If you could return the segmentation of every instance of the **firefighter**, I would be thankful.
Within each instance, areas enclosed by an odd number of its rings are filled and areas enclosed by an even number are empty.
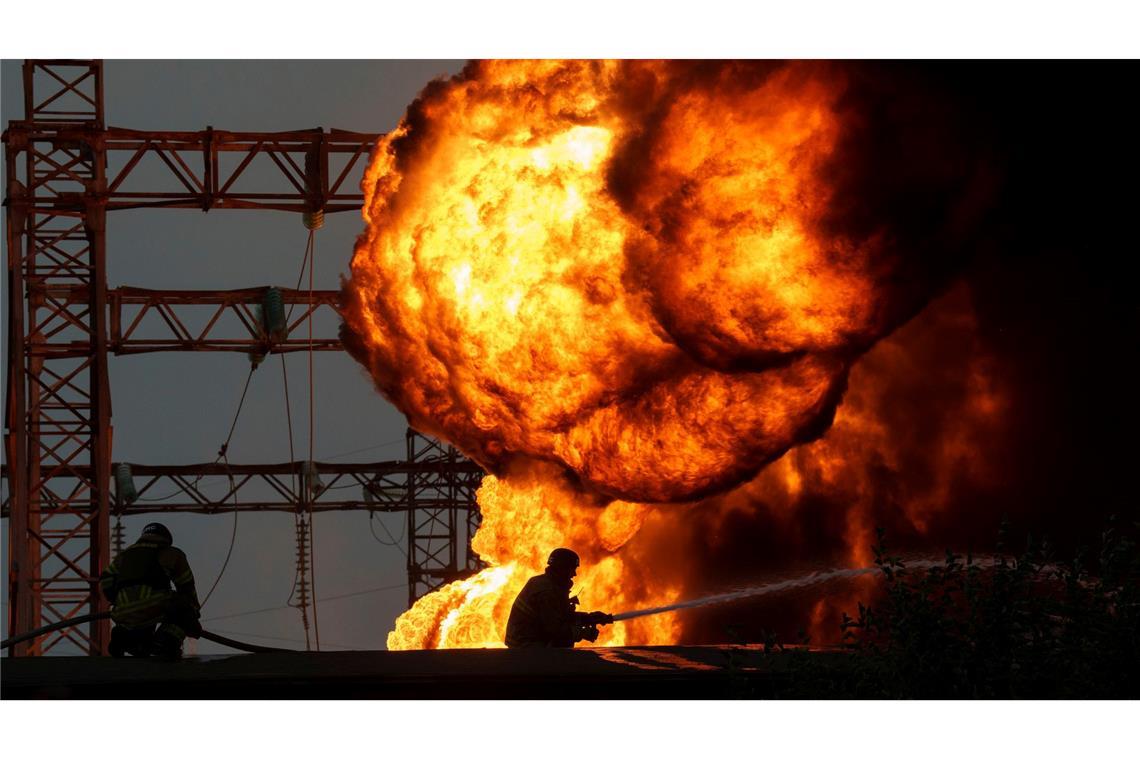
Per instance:
[[[530,647],[572,647],[580,640],[596,641],[598,635],[597,625],[613,623],[613,616],[600,612],[585,613],[576,611],[577,599],[569,596],[580,561],[577,554],[570,549],[559,548],[550,553],[544,574],[529,579],[514,602],[508,620],[505,642],[509,648]]]
[[[109,647],[112,657],[122,657],[128,654],[139,657],[152,656],[162,659],[175,660],[181,657],[183,641],[187,635],[197,638],[201,635],[200,608],[193,575],[184,553],[172,545],[172,533],[161,523],[152,523],[145,526],[139,539],[117,556],[100,576],[100,590],[112,606],[113,627]]]

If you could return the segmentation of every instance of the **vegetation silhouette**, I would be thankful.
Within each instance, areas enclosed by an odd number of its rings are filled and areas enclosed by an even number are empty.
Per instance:
[[[943,564],[920,570],[908,568],[906,560],[888,551],[882,529],[872,550],[886,588],[876,602],[859,605],[856,615],[843,614],[844,652],[837,656],[800,647],[785,647],[766,637],[763,648],[772,658],[770,674],[758,691],[733,681],[733,697],[922,699],[929,698],[1035,699],[1134,699],[1140,696],[1140,554],[1135,538],[1140,522],[1122,528],[1114,517],[1101,534],[1097,549],[1081,548],[1060,560],[1048,542],[1030,539],[1018,557],[1006,559],[1009,527],[1003,523],[998,540],[998,559],[983,562],[947,551]]]

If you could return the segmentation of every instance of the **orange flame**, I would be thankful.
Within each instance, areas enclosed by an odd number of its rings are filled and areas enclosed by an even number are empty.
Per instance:
[[[638,534],[645,519],[679,508],[654,504],[688,501],[732,487],[790,448],[826,430],[855,356],[892,326],[894,252],[885,223],[848,233],[838,221],[833,178],[842,140],[854,121],[845,109],[846,71],[834,64],[686,64],[649,62],[515,61],[473,63],[461,76],[429,85],[395,132],[380,140],[364,181],[366,230],[357,243],[343,309],[352,352],[368,367],[380,390],[421,430],[450,440],[492,472],[477,496],[485,519],[472,545],[492,567],[422,599],[397,622],[390,648],[500,645],[511,600],[553,547],[568,545],[582,554],[587,607],[613,609],[673,602],[681,587],[643,575]],[[664,615],[607,628],[600,643],[664,643],[676,637],[676,620]]]
[[[876,528],[889,520],[896,533],[888,535],[888,545],[906,530],[923,536],[954,507],[953,488],[964,486],[983,490],[1002,481],[1001,458],[989,459],[987,453],[1006,448],[1008,391],[1000,382],[994,360],[981,346],[969,287],[959,284],[927,307],[919,316],[879,343],[852,368],[847,392],[830,429],[818,440],[790,450],[747,483],[699,505],[705,518],[687,529],[721,535],[730,518],[799,524],[810,504],[828,503],[839,509],[838,542],[850,567],[870,566]],[[809,634],[817,644],[838,641],[840,614],[865,599],[873,577],[865,575],[843,588],[830,589],[831,598],[816,601],[810,610]],[[931,428],[920,435],[910,430],[921,423]],[[920,403],[921,419],[914,409]]]
[[[472,546],[492,566],[471,577],[448,585],[424,597],[398,619],[396,629],[388,636],[388,649],[503,646],[507,617],[513,600],[529,577],[541,573],[551,547],[572,546],[582,555],[583,565],[575,583],[582,590],[583,604],[622,609],[651,600],[655,602],[676,598],[679,588],[659,588],[648,579],[639,579],[637,568],[628,565],[622,549],[637,532],[650,510],[648,506],[615,501],[601,509],[573,489],[553,465],[536,463],[527,472],[512,472],[509,478],[487,477],[478,494],[483,520]],[[664,615],[606,626],[598,641],[598,645],[670,641],[677,635],[675,616]]]

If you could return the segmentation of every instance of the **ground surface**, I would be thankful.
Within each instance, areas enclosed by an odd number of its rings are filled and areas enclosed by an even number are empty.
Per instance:
[[[173,664],[145,660],[79,657],[5,658],[0,663],[0,695],[4,699],[52,698],[73,699],[240,698],[397,698],[468,699],[491,698],[715,698],[779,696],[788,654],[766,654],[757,647],[703,646],[695,647],[638,647],[561,650],[468,650],[391,652],[381,651],[249,654],[192,657]],[[812,658],[844,658],[840,653],[812,652]]]

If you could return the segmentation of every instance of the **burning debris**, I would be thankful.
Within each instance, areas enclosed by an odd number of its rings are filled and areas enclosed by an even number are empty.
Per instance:
[[[977,235],[994,186],[980,144],[934,78],[895,66],[815,63],[512,62],[474,63],[455,79],[432,83],[411,107],[398,129],[380,142],[364,182],[366,231],[359,239],[345,291],[346,345],[416,428],[453,442],[491,472],[478,496],[484,522],[472,545],[492,567],[424,598],[398,620],[389,648],[501,646],[510,602],[554,546],[572,546],[583,556],[582,583],[589,606],[617,610],[674,603],[689,579],[670,549],[670,528],[702,510],[702,501],[748,482],[791,449],[819,438],[832,424],[857,359],[943,289]],[[601,645],[669,643],[678,639],[681,623],[669,614],[634,619],[606,628]],[[821,455],[813,471],[798,454],[762,476],[824,479],[833,464]]]

